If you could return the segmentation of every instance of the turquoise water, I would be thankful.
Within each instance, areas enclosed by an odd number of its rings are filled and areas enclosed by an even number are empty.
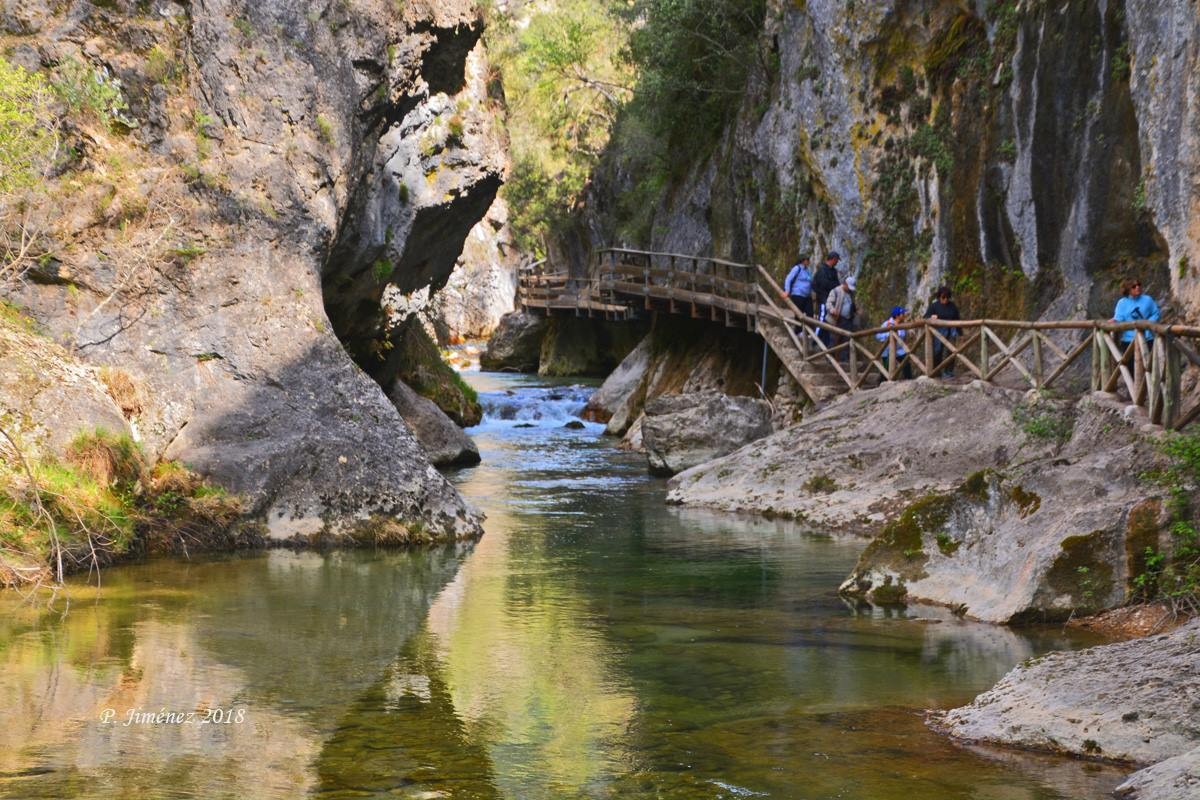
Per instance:
[[[785,523],[714,515],[665,507],[663,482],[646,477],[643,457],[617,451],[595,426],[563,428],[586,396],[586,389],[546,385],[528,377],[474,376],[490,413],[475,434],[485,461],[452,477],[463,493],[488,514],[485,537],[474,547],[415,552],[272,553],[189,562],[161,561],[107,570],[102,588],[72,587],[68,616],[0,599],[0,798],[592,798],[973,798],[1007,800],[1102,797],[1119,781],[1120,771],[1085,763],[955,745],[925,729],[923,712],[966,702],[1022,660],[1050,649],[1086,644],[1055,629],[1017,631],[963,622],[932,608],[888,613],[843,603],[833,591],[863,547],[860,540],[806,533]],[[209,722],[128,721],[130,712],[191,712]]]

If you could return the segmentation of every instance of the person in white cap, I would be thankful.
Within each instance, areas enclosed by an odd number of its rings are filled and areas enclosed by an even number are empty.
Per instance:
[[[826,311],[826,319],[832,326],[851,331],[857,311],[855,302],[856,278],[848,275],[841,283],[829,292],[825,303]],[[830,347],[835,347],[847,341],[846,337],[830,331]],[[844,350],[839,353],[839,358],[845,360],[848,356],[848,351]]]

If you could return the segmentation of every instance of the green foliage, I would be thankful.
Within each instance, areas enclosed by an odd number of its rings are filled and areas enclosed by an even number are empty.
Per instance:
[[[334,143],[334,133],[333,126],[330,120],[322,114],[318,114],[316,118],[316,123],[318,131],[319,137],[324,143],[331,145]]]
[[[206,483],[178,462],[162,462],[151,470],[139,445],[127,435],[117,435],[100,428],[77,435],[68,447],[64,459],[46,458],[28,460],[32,484],[21,460],[0,460],[0,585],[30,581],[46,575],[31,574],[29,568],[55,563],[61,558],[66,568],[94,565],[91,559],[126,552],[142,530],[160,530],[165,526],[182,526],[194,531],[196,523],[231,525],[242,511],[241,501],[220,488]]]
[[[129,124],[125,114],[128,110],[120,82],[106,73],[72,58],[60,63],[53,85],[54,91],[71,113],[92,117],[111,127],[115,123]]]
[[[1070,437],[1073,430],[1073,420],[1068,412],[1052,408],[1022,405],[1013,409],[1012,417],[1014,421],[1030,439],[1042,442],[1064,444]]]
[[[1144,571],[1135,577],[1133,583],[1142,598],[1148,600],[1165,600],[1176,609],[1195,614],[1200,613],[1200,531],[1192,501],[1194,495],[1200,487],[1200,433],[1171,434],[1164,439],[1161,448],[1168,461],[1167,468],[1148,476],[1168,491],[1169,532],[1171,536],[1170,553],[1147,547],[1144,554]]]
[[[629,6],[630,18],[642,21],[631,33],[628,54],[639,75],[633,107],[669,150],[682,156],[697,154],[714,144],[742,101],[747,77],[756,64],[769,71],[767,57],[758,40],[767,7],[763,0],[637,0]]]
[[[51,106],[52,98],[50,88],[42,76],[28,71],[0,57],[0,196],[32,185],[43,175],[52,158],[57,145]]]
[[[544,254],[544,237],[563,228],[606,144],[619,107],[628,99],[631,69],[619,56],[628,36],[628,23],[609,12],[609,4],[599,0],[566,0],[523,8],[527,16],[517,20],[505,13],[488,18],[488,45],[497,66],[508,110],[508,127],[513,173],[502,191],[510,207],[511,223],[518,245],[529,253]]]
[[[166,83],[176,80],[183,74],[183,64],[175,59],[172,53],[157,43],[147,52],[145,73],[147,78],[156,83]]]
[[[1135,189],[1132,201],[1132,206],[1135,211],[1140,213],[1146,211],[1148,207],[1148,199],[1146,183],[1144,178],[1140,180]]]
[[[382,258],[375,261],[373,265],[373,273],[375,278],[378,283],[384,283],[390,278],[394,270],[394,266],[390,259]]]
[[[809,494],[818,494],[829,493],[833,491],[837,488],[836,482],[830,477],[822,473],[817,473],[804,483],[803,487]]]
[[[1118,83],[1128,81],[1131,75],[1131,67],[1129,49],[1127,42],[1123,42],[1118,46],[1113,54],[1111,62],[1111,77],[1113,81]]]

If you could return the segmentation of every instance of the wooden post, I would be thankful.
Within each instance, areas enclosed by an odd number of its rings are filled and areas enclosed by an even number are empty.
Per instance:
[[[936,370],[933,363],[934,353],[934,340],[929,328],[929,324],[927,321],[925,325],[921,330],[924,337],[924,350],[925,374],[930,377],[935,377]]]
[[[898,366],[897,361],[897,342],[898,338],[895,332],[891,331],[888,336],[888,360],[887,371],[889,376],[889,380],[895,380]]]
[[[1099,390],[1106,392],[1111,391],[1108,387],[1109,381],[1110,363],[1109,365],[1110,353],[1104,337],[1108,336],[1107,332],[1099,328],[1096,332],[1096,341],[1099,351],[1099,369],[1100,373]]]
[[[858,350],[855,338],[852,336],[847,338],[850,349],[849,354],[849,372],[853,386],[858,386],[858,359],[857,354]]]
[[[989,342],[987,334],[989,329],[985,326],[981,324],[980,331],[980,365],[979,363],[980,374],[985,380],[989,372]]]
[[[1175,345],[1174,337],[1169,334],[1164,334],[1164,349],[1166,357],[1164,383],[1162,425],[1170,430],[1175,427],[1181,408],[1181,364],[1180,351]]]
[[[1147,406],[1151,424],[1161,424],[1162,418],[1162,396],[1163,370],[1165,359],[1162,336],[1156,336],[1151,347],[1151,363],[1149,373],[1149,380]]]
[[[1043,388],[1044,382],[1044,366],[1041,333],[1035,330],[1030,333],[1032,337],[1031,341],[1033,353],[1033,372],[1035,388],[1039,389]]]
[[[1135,330],[1133,342],[1134,361],[1133,384],[1131,395],[1131,402],[1136,405],[1142,405],[1142,396],[1146,383],[1147,376],[1145,359],[1144,338],[1141,330]]]
[[[1101,344],[1098,337],[1103,333],[1097,329],[1093,329],[1091,336],[1091,362],[1090,366],[1091,376],[1091,391],[1095,392],[1101,390],[1101,372],[1100,367],[1101,351]]]

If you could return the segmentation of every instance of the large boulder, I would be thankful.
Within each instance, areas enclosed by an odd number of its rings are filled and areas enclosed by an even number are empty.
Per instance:
[[[50,178],[33,215],[47,223],[48,253],[20,282],[0,287],[71,351],[93,366],[119,365],[137,378],[145,393],[136,428],[149,457],[177,459],[246,499],[246,510],[282,539],[355,536],[366,527],[412,530],[415,539],[477,537],[480,519],[427,459],[371,372],[387,352],[388,294],[438,289],[447,281],[469,231],[483,217],[502,181],[505,153],[490,99],[479,9],[465,0],[405,3],[374,0],[322,7],[319,25],[282,0],[245,4],[217,1],[191,4],[160,3],[150,15],[131,14],[123,4],[45,4],[53,18],[31,42],[46,53],[46,79],[55,83],[69,64],[84,65],[92,76],[118,79],[135,130],[116,137],[100,119],[71,119],[67,127],[88,144],[88,158]],[[120,163],[119,180],[107,165]]]
[[[678,317],[660,317],[649,334],[620,362],[590,399],[583,413],[586,419],[607,423],[606,435],[625,436],[641,416],[646,402],[662,395],[717,391],[732,395],[758,397],[758,384],[762,379],[762,340],[755,334],[715,326],[708,322]]]
[[[539,366],[542,343],[547,327],[546,318],[520,311],[516,311],[503,316],[488,342],[487,347],[480,359],[481,367],[486,370],[499,371],[536,372]]]
[[[473,441],[432,401],[420,395],[401,381],[396,381],[389,393],[389,397],[417,439],[432,464],[439,467],[472,465],[481,462],[479,452]]]
[[[766,402],[745,397],[735,397],[716,392],[661,396],[647,404],[642,424],[642,438],[652,473],[671,475],[729,453],[772,433],[771,408]]]
[[[998,623],[1061,619],[1123,605],[1132,594],[1136,576],[1146,571],[1146,549],[1164,553],[1171,545],[1166,501],[1160,488],[1146,483],[1141,474],[1153,466],[1156,456],[1153,444],[1141,432],[1137,419],[1102,399],[1086,398],[1079,406],[1073,438],[1056,457],[1033,460],[1006,470],[976,472],[951,493],[931,493],[913,502],[868,545],[841,592],[876,602],[920,601],[953,607],[971,618]]]
[[[608,424],[606,433],[619,436],[626,431],[640,412],[640,400],[644,397],[646,377],[653,361],[653,345],[652,336],[647,336],[628,354],[590,397],[582,415],[587,420]]]
[[[976,698],[971,704],[933,717],[933,727],[960,739],[1147,765],[1182,756],[1200,746],[1200,620],[1195,620],[1171,633],[1078,651],[1052,653],[1017,666],[994,687]],[[1166,795],[1142,795],[1159,800]]]
[[[668,502],[730,511],[758,513],[802,519],[815,529],[871,534],[900,513],[906,498],[955,488],[965,476],[983,468],[1002,466],[1017,458],[1029,458],[1052,453],[1056,443],[1027,436],[1012,413],[1022,402],[1022,394],[983,384],[961,387],[921,379],[892,383],[841,398],[793,426],[731,454],[679,474],[669,483]]]

